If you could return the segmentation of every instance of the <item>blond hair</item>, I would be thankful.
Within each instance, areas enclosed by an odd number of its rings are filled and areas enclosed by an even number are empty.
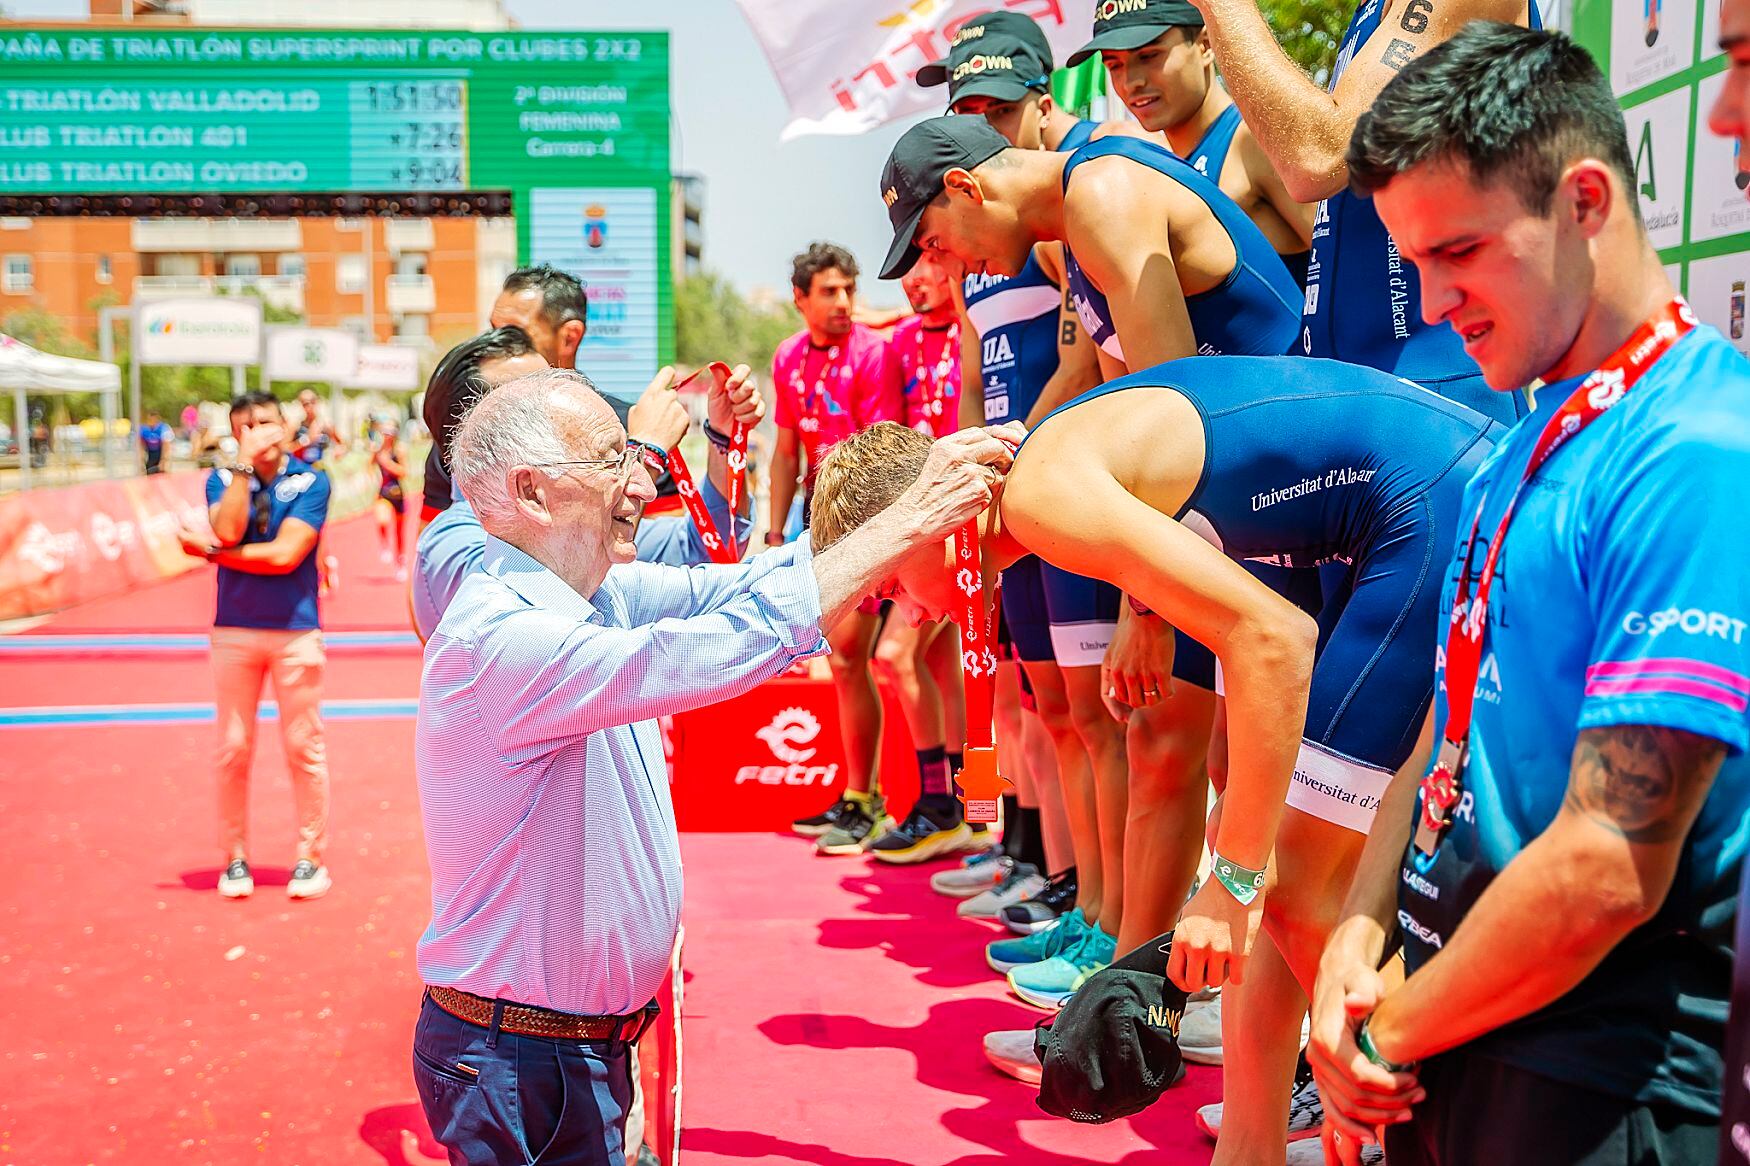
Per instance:
[[[817,469],[812,496],[810,528],[814,550],[823,551],[893,504],[920,476],[933,441],[929,436],[894,422],[881,422],[833,446]]]

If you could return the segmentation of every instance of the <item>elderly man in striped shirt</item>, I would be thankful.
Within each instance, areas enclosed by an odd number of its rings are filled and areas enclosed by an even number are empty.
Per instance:
[[[419,942],[418,962],[427,990],[414,1041],[414,1073],[431,1127],[456,1164],[548,1160],[622,1166],[624,1117],[631,1091],[626,1048],[640,1036],[675,941],[682,895],[678,843],[656,718],[731,698],[826,648],[825,634],[909,554],[942,540],[985,505],[1010,455],[992,432],[972,429],[939,441],[922,478],[892,509],[817,557],[804,540],[741,565],[673,568],[634,562],[636,518],[655,493],[643,457],[586,379],[565,369],[521,377],[485,396],[460,426],[452,451],[454,473],[488,533],[484,566],[463,584],[426,647],[416,739],[417,766],[433,887],[433,920]],[[753,392],[739,368],[723,407],[745,404]]]

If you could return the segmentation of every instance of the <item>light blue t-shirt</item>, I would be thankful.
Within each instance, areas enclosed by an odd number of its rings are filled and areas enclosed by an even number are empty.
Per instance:
[[[1495,875],[1551,824],[1563,802],[1579,730],[1640,724],[1679,729],[1722,741],[1729,754],[1687,841],[1674,883],[1658,916],[1625,939],[1582,983],[1550,1006],[1466,1045],[1469,1051],[1625,1098],[1718,1117],[1734,911],[1750,799],[1750,565],[1742,500],[1750,475],[1750,365],[1716,331],[1704,325],[1677,342],[1618,404],[1557,452],[1522,492],[1492,586],[1462,794],[1447,835],[1432,861],[1408,847],[1399,886],[1399,915],[1411,974],[1438,952]],[[1461,526],[1467,536],[1480,499],[1486,498],[1473,565],[1473,580],[1544,423],[1580,382],[1578,377],[1540,389],[1537,409],[1495,446],[1466,491]],[[1465,548],[1462,540],[1446,570],[1441,611],[1451,612]],[[1444,625],[1436,671],[1444,693]],[[1446,714],[1444,697],[1437,701],[1436,740]]]

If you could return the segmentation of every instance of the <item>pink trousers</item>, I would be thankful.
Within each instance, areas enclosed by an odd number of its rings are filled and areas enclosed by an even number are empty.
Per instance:
[[[285,631],[216,626],[212,632],[212,661],[217,692],[217,765],[221,844],[227,859],[247,856],[248,780],[257,727],[257,711],[265,680],[271,676],[279,714],[279,726],[287,767],[291,777],[298,828],[296,859],[309,859],[320,865],[326,840],[330,804],[329,779],[320,709],[326,654],[320,629]]]

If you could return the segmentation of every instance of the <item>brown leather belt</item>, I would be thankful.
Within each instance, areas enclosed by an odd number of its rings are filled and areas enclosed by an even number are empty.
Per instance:
[[[426,993],[433,1003],[452,1016],[483,1028],[492,1028],[495,1010],[502,1009],[497,1028],[507,1033],[553,1039],[586,1041],[619,1040],[635,1045],[659,1010],[654,1002],[639,1012],[623,1016],[585,1016],[505,1001],[496,1001],[448,987],[427,986]]]

